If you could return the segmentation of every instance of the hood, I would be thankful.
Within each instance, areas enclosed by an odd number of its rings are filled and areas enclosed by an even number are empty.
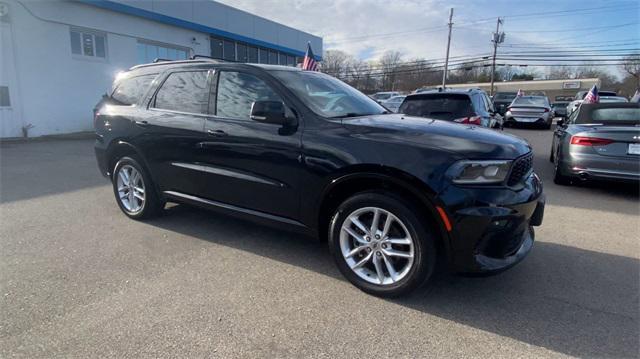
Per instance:
[[[353,132],[355,136],[383,142],[405,143],[409,142],[422,147],[442,150],[455,154],[461,158],[474,159],[513,159],[531,151],[529,144],[523,138],[482,127],[426,118],[416,117],[399,114],[388,114],[349,118],[343,120],[343,125]]]

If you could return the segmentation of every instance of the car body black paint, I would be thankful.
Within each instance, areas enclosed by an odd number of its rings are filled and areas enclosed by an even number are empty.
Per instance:
[[[443,121],[392,114],[335,118],[324,118],[313,112],[269,71],[299,71],[278,66],[223,63],[204,61],[187,61],[132,68],[130,76],[146,73],[158,73],[158,77],[136,105],[120,106],[104,100],[97,107],[95,124],[97,137],[95,149],[100,171],[104,174],[112,172],[113,158],[120,151],[137,153],[155,181],[158,191],[167,199],[190,203],[313,235],[323,232],[320,209],[333,188],[343,182],[365,178],[374,178],[400,186],[433,209],[437,206],[444,209],[453,227],[449,233],[435,210],[427,214],[439,227],[447,253],[454,270],[468,272],[503,270],[523,258],[533,242],[532,216],[544,203],[541,180],[531,171],[515,186],[456,186],[446,176],[447,169],[458,160],[512,160],[532,152],[525,140],[489,129]],[[223,119],[210,113],[194,114],[156,110],[150,103],[158,87],[172,71],[211,70],[212,93],[208,109],[214,109],[216,73],[220,71],[240,71],[256,76],[268,84],[282,99],[292,120],[290,124],[280,126],[244,119]],[[494,249],[504,242],[519,250],[504,253]]]

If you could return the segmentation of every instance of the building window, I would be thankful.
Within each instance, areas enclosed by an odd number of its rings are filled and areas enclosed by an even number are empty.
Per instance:
[[[258,49],[255,47],[253,47],[249,46],[247,52],[248,50],[248,57],[247,62],[252,63],[258,63]]]
[[[235,46],[235,42],[226,40],[224,40],[224,60],[231,61],[235,61],[236,59]]]
[[[279,53],[279,65],[286,65],[287,61],[286,59],[287,55],[283,53]]]
[[[246,44],[237,43],[236,45],[237,59],[238,62],[242,62],[244,63],[248,62],[247,48]]]
[[[277,52],[273,51],[269,51],[268,58],[268,63],[273,65],[277,65],[278,63],[278,56]]]
[[[101,58],[106,58],[106,34],[76,29],[70,29],[70,37],[72,54],[81,56]]]
[[[11,107],[9,90],[8,86],[0,86],[0,107]]]
[[[259,63],[264,64],[268,64],[269,62],[269,54],[267,50],[265,49],[260,49],[259,52]]]
[[[211,37],[210,44],[211,42],[211,57],[212,57],[216,59],[223,59],[223,40],[219,38]]]
[[[178,60],[183,60],[188,58],[189,50],[186,48],[175,47],[139,41],[137,45],[137,55],[138,63],[152,63],[155,59]]]

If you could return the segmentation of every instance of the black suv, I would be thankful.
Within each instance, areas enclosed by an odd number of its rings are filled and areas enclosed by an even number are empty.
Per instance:
[[[517,96],[517,92],[496,92],[493,98],[493,103],[494,107],[500,115],[504,116],[506,112],[508,107]]]
[[[137,220],[159,214],[167,201],[196,205],[327,239],[337,265],[347,279],[366,292],[384,296],[401,295],[427,281],[439,255],[457,272],[490,272],[504,270],[521,260],[530,251],[535,236],[532,227],[541,224],[544,205],[541,182],[532,170],[532,148],[522,139],[478,127],[392,114],[368,97],[329,75],[287,67],[218,62],[206,60],[189,60],[136,66],[117,77],[112,93],[101,101],[95,112],[96,143],[95,150],[100,171],[111,179],[117,203],[126,215]]]
[[[494,110],[493,105],[486,92],[480,89],[441,89],[419,92],[407,96],[398,110],[398,113],[427,118],[451,121],[464,124],[470,124],[493,128],[503,129],[503,118]]]

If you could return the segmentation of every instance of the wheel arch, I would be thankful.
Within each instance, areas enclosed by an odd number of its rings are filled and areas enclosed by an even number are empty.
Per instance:
[[[340,204],[349,197],[356,193],[373,190],[389,191],[410,201],[420,209],[420,211],[436,230],[438,237],[436,241],[439,249],[443,249],[448,257],[450,253],[450,237],[437,209],[438,203],[435,191],[422,181],[407,172],[391,167],[376,165],[357,165],[349,168],[334,177],[324,189],[322,194],[317,216],[317,227],[318,235],[321,240],[327,240],[330,217]]]
[[[135,155],[144,163],[141,163],[147,171],[149,171],[149,167],[146,162],[146,160],[139,149],[138,149],[132,144],[126,141],[122,140],[113,140],[106,150],[107,173],[110,178],[113,174],[112,172],[116,164],[119,159],[128,155]]]

